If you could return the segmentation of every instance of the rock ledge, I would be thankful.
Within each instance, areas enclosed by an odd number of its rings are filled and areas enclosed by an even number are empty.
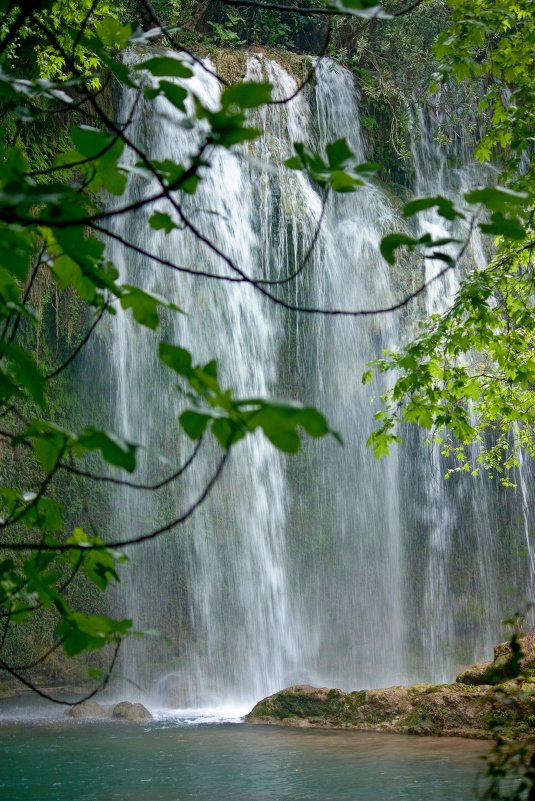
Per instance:
[[[345,692],[339,689],[317,688],[307,685],[294,685],[260,701],[245,719],[251,723],[306,727],[345,728],[440,736],[457,736],[475,738],[490,738],[498,726],[505,735],[526,736],[535,733],[535,635],[529,635],[520,641],[524,655],[521,665],[525,675],[512,681],[512,655],[507,643],[496,646],[494,661],[472,665],[459,674],[455,683],[438,685],[420,684],[407,687],[399,686],[382,689]],[[509,702],[503,703],[506,694]]]

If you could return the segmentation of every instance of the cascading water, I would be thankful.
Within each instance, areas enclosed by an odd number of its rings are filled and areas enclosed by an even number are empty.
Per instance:
[[[433,443],[427,450],[427,469],[429,476],[426,493],[425,514],[428,530],[427,549],[421,614],[425,621],[423,646],[430,675],[436,679],[447,681],[450,668],[444,658],[444,652],[456,638],[455,618],[457,613],[451,598],[451,565],[455,562],[456,532],[463,529],[462,522],[459,518],[459,507],[451,496],[450,489],[442,478],[447,466],[441,457],[439,444]],[[409,111],[412,129],[411,145],[415,175],[414,193],[419,196],[439,195],[449,198],[458,204],[462,201],[463,192],[483,178],[481,165],[477,174],[470,156],[471,147],[462,140],[449,153],[437,144],[437,132],[448,126],[448,120],[441,110],[440,96],[435,107],[428,110],[417,104]],[[424,269],[424,276],[429,285],[425,298],[426,314],[440,313],[451,303],[459,287],[459,269],[445,269],[443,260],[426,259]],[[454,260],[468,232],[468,222],[462,221],[452,226],[432,208],[418,216],[418,234],[431,234],[434,241],[454,236],[459,240],[445,249]],[[463,263],[468,267],[483,267],[485,263],[485,247],[477,227],[470,235],[468,257]],[[485,533],[487,543],[480,543],[481,530],[478,526],[472,534],[473,544],[479,552],[478,559],[485,562],[491,527]],[[484,651],[492,646],[492,628],[485,632],[484,641],[478,645]],[[483,515],[487,509],[487,498],[477,499]],[[481,579],[483,583],[493,566],[489,565],[483,569]],[[455,157],[454,164],[448,164],[447,155],[451,156]],[[490,616],[494,619],[499,610],[494,607]],[[472,495],[476,503],[478,491]]]
[[[367,361],[401,340],[412,323],[409,315],[384,315],[353,319],[282,313],[247,285],[196,278],[162,268],[110,241],[111,256],[126,280],[166,296],[187,313],[166,316],[159,337],[188,347],[197,361],[218,358],[223,381],[243,395],[289,396],[320,407],[344,437],[343,449],[335,441],[307,442],[298,456],[288,460],[257,435],[237,445],[230,465],[208,500],[186,526],[145,547],[132,549],[120,603],[140,628],[158,628],[165,637],[141,639],[128,646],[122,670],[167,705],[179,707],[237,703],[246,706],[290,683],[304,682],[352,689],[419,680],[451,678],[456,663],[481,656],[499,634],[499,617],[511,609],[506,587],[521,572],[513,603],[524,600],[530,568],[517,552],[526,535],[525,513],[504,542],[499,531],[515,503],[482,481],[441,486],[440,467],[413,436],[399,455],[378,462],[364,444],[374,424],[370,392],[379,396],[382,386],[361,387],[360,375]],[[323,198],[304,176],[281,167],[297,140],[322,150],[327,143],[344,135],[361,161],[366,155],[359,127],[358,95],[351,74],[325,61],[319,64],[315,84],[286,105],[263,108],[257,122],[265,134],[247,154],[213,153],[197,193],[182,205],[199,230],[251,276],[282,280],[300,264],[311,242],[325,202],[322,227],[310,258],[299,277],[274,291],[304,306],[366,309],[388,305],[407,283],[380,259],[380,237],[401,225],[389,196],[375,185],[349,195]],[[113,362],[117,425],[129,439],[152,445],[141,457],[141,477],[154,482],[188,456],[187,445],[169,425],[177,416],[181,401],[156,359],[157,341],[120,312],[114,328]],[[115,527],[125,532],[147,531],[184,510],[212,474],[218,455],[216,445],[206,444],[183,481],[152,494],[123,489],[117,496]],[[114,233],[183,266],[230,277],[222,261],[186,230],[159,233],[140,223],[154,210],[144,210],[115,221]],[[186,163],[194,147],[191,133],[179,125],[179,115],[160,99],[150,106],[141,103],[128,132],[153,157]],[[247,78],[269,80],[280,98],[294,93],[296,80],[275,62],[255,54],[247,60]],[[417,173],[417,193],[458,192],[452,184],[436,186],[437,155],[429,143],[429,126],[422,115],[416,125],[428,150],[414,155],[435,182]],[[217,106],[218,81],[199,68],[188,83],[203,102]],[[133,199],[152,190],[134,175],[127,189]],[[125,92],[119,116],[126,119],[132,98]]]
[[[148,547],[130,554],[135,563],[128,580],[126,608],[142,625],[167,620],[164,634],[173,638],[170,648],[161,643],[147,656],[145,645],[130,650],[126,672],[145,685],[168,668],[178,667],[162,688],[186,705],[224,698],[233,687],[249,696],[259,694],[269,681],[283,682],[283,663],[292,656],[292,621],[288,618],[284,531],[285,521],[282,457],[260,437],[253,437],[241,447],[241,458],[234,460],[218,486],[218,496],[208,500],[194,524],[156,548]],[[186,310],[188,317],[178,315],[167,321],[166,338],[192,349],[196,359],[208,361],[216,352],[224,371],[230,369],[233,386],[239,394],[268,395],[275,391],[277,355],[281,334],[280,325],[259,297],[246,286],[218,285],[218,297],[196,280],[181,276],[180,283],[171,271],[148,275],[147,264],[137,260],[123,271],[147,288],[160,291]],[[173,433],[162,429],[162,422],[176,419],[178,406],[176,393],[164,390],[154,396],[155,374],[160,375],[155,355],[156,344],[123,315],[118,322],[118,421],[123,421],[125,435],[153,443],[156,435],[164,452],[172,453],[177,440]],[[248,273],[256,271],[260,243],[255,230],[255,211],[247,167],[226,153],[216,157],[187,213],[196,214],[196,224]],[[116,519],[150,527],[158,519],[183,507],[207,482],[216,459],[214,446],[195,466],[193,478],[176,493],[165,491],[149,498],[130,491],[122,493]],[[139,221],[134,219],[130,233],[134,241],[151,251],[185,263],[219,271],[218,263],[191,234],[183,231],[170,236],[151,234],[150,241],[139,241]],[[191,149],[191,138],[177,126],[177,118],[163,105],[157,106],[158,136],[152,136],[149,148],[154,159],[170,155],[180,162]],[[217,81],[200,70],[191,87],[205,103],[217,100]],[[141,139],[148,122],[143,111],[136,120],[132,135]],[[117,263],[121,253],[112,253]],[[150,581],[158,582],[157,592]]]
[[[490,654],[497,635],[496,625],[506,608],[512,611],[529,597],[532,568],[519,549],[519,529],[511,496],[501,487],[491,488],[485,475],[473,476],[471,481],[455,480],[445,481],[441,478],[452,464],[441,458],[439,444],[423,447],[423,437],[418,437],[417,449],[424,461],[423,496],[415,511],[413,498],[408,495],[409,518],[414,517],[420,546],[426,552],[422,564],[422,590],[413,618],[418,620],[421,634],[421,664],[425,675],[434,680],[451,680],[452,661],[467,662],[474,658]],[[466,140],[463,131],[455,131],[456,114],[445,115],[439,97],[436,106],[426,110],[416,104],[410,111],[413,132],[412,143],[416,195],[442,195],[454,201],[457,207],[464,208],[466,219],[450,225],[432,209],[418,216],[418,234],[429,233],[436,239],[453,236],[460,240],[446,248],[454,258],[468,236],[471,211],[463,202],[463,194],[473,187],[493,180],[494,169],[471,161],[472,142]],[[426,295],[425,310],[427,314],[442,312],[453,298],[459,286],[460,269],[448,270],[442,279],[432,282],[434,277],[445,268],[442,261],[426,260],[425,279],[431,283]],[[463,269],[484,267],[490,247],[476,226],[470,233],[469,244],[461,263]],[[517,575],[521,594],[506,591],[505,573],[514,584]],[[437,144],[441,133],[450,143],[448,149]],[[416,450],[409,457],[413,464],[418,460]],[[467,128],[478,128],[475,117]],[[472,456],[477,458],[477,448],[473,447]],[[513,528],[515,535],[509,540],[509,533]]]

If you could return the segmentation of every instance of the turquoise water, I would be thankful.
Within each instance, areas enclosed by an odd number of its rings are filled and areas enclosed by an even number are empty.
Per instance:
[[[456,739],[422,738],[364,732],[283,728],[232,723],[192,725],[178,719],[166,718],[146,724],[76,721],[45,718],[35,721],[0,718],[0,801],[186,801],[361,801],[467,801],[474,798],[475,779],[482,766],[478,757],[488,749],[488,744]]]

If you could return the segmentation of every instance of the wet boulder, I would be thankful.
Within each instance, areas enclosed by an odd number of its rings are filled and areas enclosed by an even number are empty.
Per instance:
[[[79,719],[106,718],[110,716],[108,712],[98,703],[92,700],[87,700],[74,706],[69,707],[66,711],[67,716]]]
[[[152,720],[153,716],[143,704],[139,703],[133,703],[125,701],[116,704],[112,711],[112,718],[127,721],[143,721]]]

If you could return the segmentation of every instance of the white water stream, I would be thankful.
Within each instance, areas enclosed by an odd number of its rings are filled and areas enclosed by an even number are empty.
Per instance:
[[[363,387],[359,379],[367,361],[401,342],[422,308],[402,314],[353,319],[284,313],[249,286],[187,277],[110,244],[110,253],[125,279],[170,298],[187,314],[166,316],[159,337],[191,349],[197,362],[218,358],[222,380],[242,395],[286,396],[320,407],[345,440],[343,449],[333,439],[306,443],[298,457],[287,459],[258,434],[237,446],[225,475],[192,521],[156,542],[131,551],[120,604],[140,628],[158,629],[164,637],[146,637],[129,645],[121,668],[161,705],[182,708],[234,704],[245,709],[262,697],[294,682],[355,689],[421,680],[451,680],[459,664],[490,655],[491,644],[501,636],[500,620],[527,600],[531,568],[526,551],[529,489],[524,473],[520,485],[521,502],[482,479],[441,481],[445,468],[437,451],[412,432],[400,452],[378,462],[364,444],[373,426],[372,396],[378,396],[384,386]],[[319,148],[344,135],[362,162],[367,158],[359,124],[359,97],[351,74],[325,61],[319,67],[315,84],[288,105],[264,108],[257,121],[266,135],[246,154],[215,153],[196,194],[183,205],[196,226],[249,275],[281,279],[296,269],[307,250],[322,210],[322,197],[303,175],[281,168],[294,140]],[[279,292],[290,301],[313,306],[362,309],[389,305],[408,279],[388,267],[379,254],[380,237],[403,226],[389,195],[376,186],[328,200],[321,232],[304,273]],[[142,472],[152,481],[169,472],[192,450],[175,425],[182,401],[156,357],[157,341],[122,312],[115,322],[112,363],[116,393],[116,424],[127,438],[152,446],[143,457]],[[149,530],[179,513],[198,492],[214,470],[219,448],[208,445],[183,482],[153,494],[125,491],[117,495],[115,530],[131,533]],[[152,210],[117,219],[115,231],[147,250],[185,266],[230,275],[220,260],[186,231],[157,232],[140,223]],[[473,168],[460,158],[458,169],[447,169],[445,153],[433,142],[433,124],[418,107],[414,112],[415,193],[458,195]],[[163,101],[140,107],[129,132],[155,158],[186,162],[195,147],[191,132],[177,125],[180,116]],[[271,81],[279,98],[293,93],[296,80],[276,63],[255,55],[248,58],[247,77]],[[188,83],[203,102],[217,105],[218,81],[199,68]],[[427,312],[455,291],[457,278],[452,272],[427,295]],[[128,190],[132,199],[152,189],[134,176]],[[435,231],[445,223],[431,214],[422,221],[423,230]],[[132,98],[124,94],[119,116],[125,118]],[[482,246],[478,241],[470,257],[478,264]]]

